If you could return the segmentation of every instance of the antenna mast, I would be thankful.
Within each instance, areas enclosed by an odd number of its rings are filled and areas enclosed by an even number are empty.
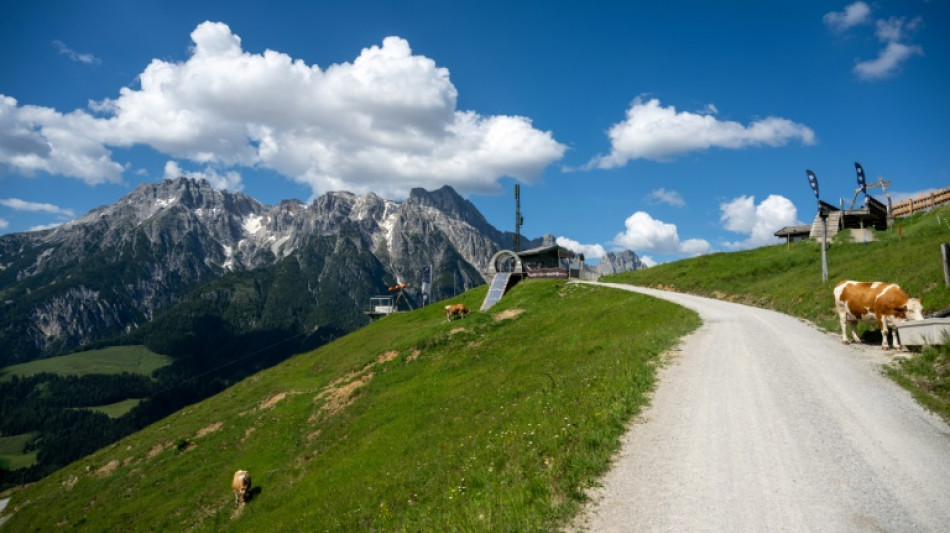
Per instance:
[[[516,206],[515,219],[515,233],[513,241],[514,245],[514,251],[517,253],[520,249],[520,228],[523,223],[523,219],[520,208],[520,185],[515,184],[514,189],[514,194]]]

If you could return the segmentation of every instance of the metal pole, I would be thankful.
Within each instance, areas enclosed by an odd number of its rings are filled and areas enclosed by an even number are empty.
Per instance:
[[[822,243],[821,248],[822,270],[822,282],[828,282],[828,273],[826,249],[827,247],[827,213],[824,211],[820,211],[820,216],[822,220]]]
[[[943,265],[945,281],[946,286],[950,288],[950,244],[944,243],[940,245],[943,259]]]

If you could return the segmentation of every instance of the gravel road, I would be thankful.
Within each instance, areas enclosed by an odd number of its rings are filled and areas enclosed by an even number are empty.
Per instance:
[[[838,335],[826,333],[800,320],[776,312],[694,296],[613,284],[600,284],[664,298],[697,311],[705,324],[685,339],[670,365],[663,369],[651,405],[623,438],[622,448],[610,472],[590,494],[592,502],[573,527],[582,531],[950,531],[950,428],[942,420],[920,407],[907,393],[881,374],[880,366],[892,357],[877,346],[845,346]]]

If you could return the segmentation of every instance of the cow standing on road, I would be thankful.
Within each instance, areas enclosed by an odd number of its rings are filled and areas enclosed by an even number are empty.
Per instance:
[[[857,321],[876,322],[882,334],[882,349],[889,350],[888,335],[892,328],[898,326],[906,320],[923,320],[921,300],[914,298],[910,298],[897,284],[880,282],[862,282],[846,280],[838,283],[834,289],[835,308],[839,315],[842,331],[842,342],[848,344],[847,330],[850,326],[852,336],[855,342],[861,342],[855,330]],[[901,348],[896,329],[893,336],[895,350]]]

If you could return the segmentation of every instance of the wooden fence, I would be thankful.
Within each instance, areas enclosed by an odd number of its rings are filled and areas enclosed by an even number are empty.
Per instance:
[[[932,208],[946,203],[950,203],[950,187],[925,195],[922,195],[915,199],[910,199],[902,201],[892,205],[891,214],[894,217],[902,217],[912,215],[913,213]]]

